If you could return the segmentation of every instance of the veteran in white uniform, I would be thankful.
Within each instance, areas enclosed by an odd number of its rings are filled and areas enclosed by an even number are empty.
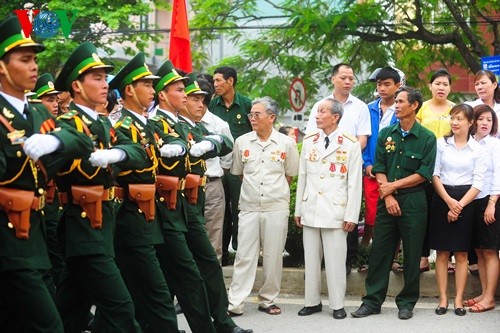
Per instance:
[[[344,299],[346,288],[346,269],[345,262],[347,249],[346,242],[347,233],[352,230],[358,222],[361,203],[362,183],[362,161],[360,143],[348,133],[343,133],[337,128],[343,113],[342,105],[333,98],[327,98],[319,105],[316,120],[319,131],[304,138],[302,152],[300,158],[296,200],[295,221],[298,227],[303,227],[303,236],[305,263],[305,307],[298,312],[299,316],[306,316],[322,310],[321,297],[321,263],[324,254],[330,307],[336,320],[345,318]]]

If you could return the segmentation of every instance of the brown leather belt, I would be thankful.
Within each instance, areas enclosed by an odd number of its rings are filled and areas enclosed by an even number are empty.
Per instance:
[[[46,203],[46,192],[44,192],[41,196],[37,197],[36,195],[33,199],[33,201],[31,206],[31,210],[40,210],[44,208]]]
[[[105,189],[101,198],[103,202],[104,201],[110,201],[114,200],[115,196],[115,187],[110,187],[112,188]],[[66,204],[72,201],[70,199],[71,195],[67,192],[59,192],[58,195],[58,199],[59,197],[60,204]]]

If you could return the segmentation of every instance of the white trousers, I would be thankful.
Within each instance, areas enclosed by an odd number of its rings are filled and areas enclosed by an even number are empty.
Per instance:
[[[273,304],[280,291],[281,285],[283,260],[282,256],[287,236],[289,211],[288,209],[274,211],[260,212],[240,211],[239,216],[238,243],[238,248],[235,259],[232,282],[228,292],[229,305],[227,310],[237,313],[243,313],[245,300],[251,292],[255,281],[259,255],[261,248],[263,255],[263,285],[259,291],[258,295],[259,301],[259,306],[266,308]]]
[[[303,231],[304,254],[305,260],[305,306],[313,306],[318,305],[321,301],[321,263],[324,255],[329,299],[329,307],[335,311],[344,307],[344,300],[346,289],[346,268],[345,264],[347,249],[347,241],[346,243],[347,232],[340,229],[315,228],[304,226]]]

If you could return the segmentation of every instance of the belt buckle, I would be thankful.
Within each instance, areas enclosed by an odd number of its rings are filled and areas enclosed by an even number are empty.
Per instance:
[[[45,207],[46,201],[46,193],[43,194],[39,197],[38,208],[37,210],[41,210]]]
[[[185,188],[185,183],[186,183],[185,179],[181,179],[179,180],[179,184],[178,188],[179,187],[178,189],[180,190],[184,190]]]
[[[115,187],[113,186],[108,189],[108,201],[112,201],[115,197]]]

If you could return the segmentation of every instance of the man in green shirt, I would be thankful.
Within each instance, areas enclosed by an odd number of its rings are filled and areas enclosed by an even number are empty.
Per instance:
[[[350,315],[359,318],[379,313],[386,296],[392,259],[399,239],[403,241],[404,265],[404,287],[396,298],[399,319],[410,319],[413,315],[412,311],[419,297],[420,258],[426,226],[427,208],[424,183],[431,180],[436,156],[436,138],[434,134],[416,122],[416,115],[422,104],[422,95],[418,90],[406,86],[397,91],[395,103],[395,114],[399,122],[384,128],[379,133],[376,150],[376,162],[372,170],[379,184],[379,197],[373,242],[369,260],[369,267],[365,285],[367,294],[362,299],[363,303],[359,309]]]
[[[214,74],[214,87],[217,96],[210,103],[209,110],[217,116],[228,123],[232,135],[235,141],[241,135],[253,131],[247,116],[251,109],[251,101],[248,97],[236,92],[237,74],[235,69],[230,67],[220,67],[215,69]],[[223,246],[222,265],[228,265],[228,247],[232,236],[232,246],[235,251],[237,249],[238,221],[238,203],[240,194],[241,182],[239,177],[226,173],[222,179],[223,181],[226,200],[226,207],[223,232]]]

